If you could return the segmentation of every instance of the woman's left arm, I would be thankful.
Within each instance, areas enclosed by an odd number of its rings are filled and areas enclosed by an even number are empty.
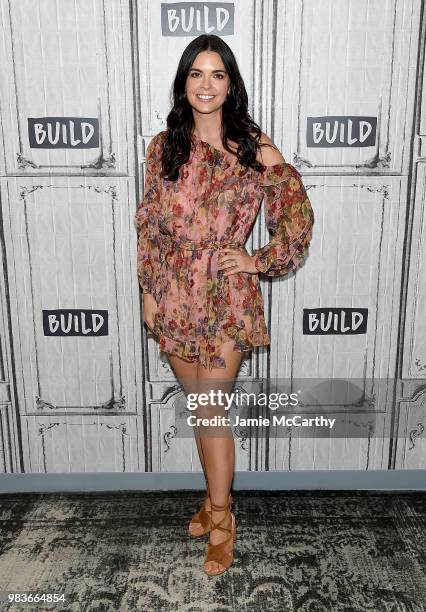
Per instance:
[[[255,268],[260,272],[269,276],[284,276],[298,267],[306,257],[311,238],[314,221],[314,213],[299,172],[292,165],[285,162],[282,162],[266,168],[262,176],[261,187],[264,193],[265,217],[267,227],[272,236],[271,241],[263,247],[254,250],[252,254]]]

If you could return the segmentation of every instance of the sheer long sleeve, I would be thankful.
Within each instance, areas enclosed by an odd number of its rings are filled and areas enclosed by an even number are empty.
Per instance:
[[[312,236],[312,230],[314,222],[314,213],[299,172],[290,164],[284,162],[265,168],[261,178],[261,187],[264,193],[265,218],[267,227],[272,237],[271,241],[264,246],[253,251],[255,267],[262,273],[271,276],[284,276],[297,268],[306,257]]]
[[[138,233],[137,262],[137,270],[139,283],[144,293],[151,293],[158,300],[159,281],[161,273],[160,251],[161,245],[161,238],[159,230],[159,224],[161,193],[159,176],[161,165],[161,148],[159,134],[149,142],[146,153],[146,165],[144,189],[144,196],[138,207],[134,218],[134,222]]]

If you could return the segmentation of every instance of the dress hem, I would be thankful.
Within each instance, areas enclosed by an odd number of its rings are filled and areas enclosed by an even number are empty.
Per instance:
[[[188,341],[173,339],[156,330],[156,325],[154,325],[153,335],[159,343],[161,351],[171,355],[177,356],[190,363],[199,362],[206,368],[210,370],[214,368],[222,369],[226,369],[226,364],[223,358],[210,353],[209,355],[205,351],[199,350],[204,348],[194,341]],[[242,353],[251,350],[256,347],[270,346],[270,339],[266,333],[262,338],[254,339],[246,338],[244,342],[237,340],[223,329],[222,340],[225,336],[228,340],[234,340],[233,351]]]

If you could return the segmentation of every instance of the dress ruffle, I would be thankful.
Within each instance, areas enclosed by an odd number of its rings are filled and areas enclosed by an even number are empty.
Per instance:
[[[306,257],[312,237],[312,230],[314,222],[314,213],[300,174],[296,168],[290,164],[283,162],[266,168],[260,180],[265,199],[265,219],[268,230],[273,237],[267,245],[253,251],[255,267],[262,273],[272,277],[284,276],[298,268]]]
[[[300,177],[300,175],[296,169],[291,165],[286,162],[282,162],[271,166],[267,166],[264,171],[260,178],[260,186],[266,187],[280,184],[289,179],[293,176]]]
[[[238,323],[230,321],[224,322],[219,334],[213,341],[206,344],[199,341],[185,341],[170,337],[164,333],[161,316],[156,318],[153,331],[159,343],[160,350],[169,354],[177,356],[189,362],[200,362],[204,367],[210,371],[214,368],[226,369],[226,363],[224,359],[221,355],[221,348],[224,342],[234,340],[233,350],[239,352],[249,351],[258,346],[266,346],[270,344],[270,338],[267,331],[256,330],[248,332],[243,321]]]

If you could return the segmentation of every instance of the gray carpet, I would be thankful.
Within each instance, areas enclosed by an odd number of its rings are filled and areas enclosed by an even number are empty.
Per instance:
[[[237,537],[234,566],[222,576],[210,578],[202,570],[207,538],[193,538],[185,532],[190,516],[201,507],[202,492],[130,492],[87,494],[0,495],[0,589],[3,599],[0,610],[144,611],[285,612],[420,612],[426,610],[426,493],[319,492],[235,492],[233,509],[237,519]],[[5,604],[4,597],[8,592],[65,593],[66,604]]]

